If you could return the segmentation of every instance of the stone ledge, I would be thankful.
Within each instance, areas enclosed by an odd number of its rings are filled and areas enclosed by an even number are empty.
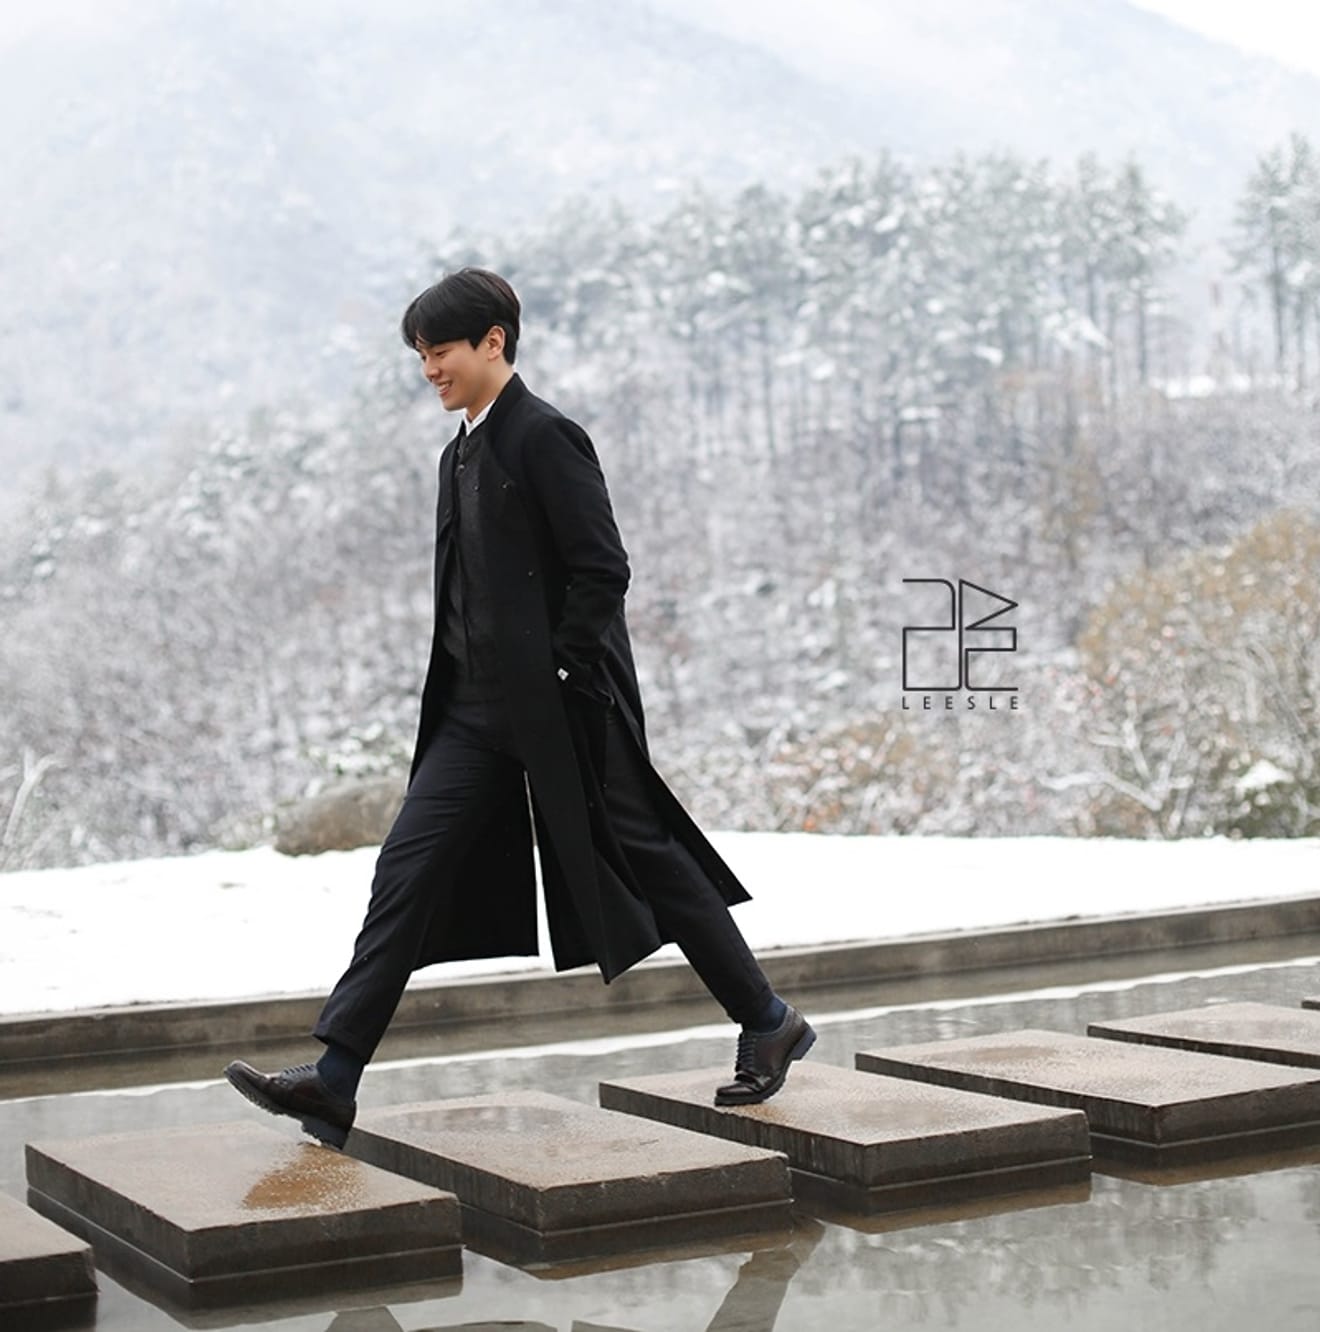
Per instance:
[[[97,1285],[91,1247],[84,1241],[5,1194],[0,1194],[0,1325],[18,1327],[17,1319],[45,1326],[89,1315],[95,1306]]]
[[[1088,1036],[1187,1050],[1320,1070],[1320,1013],[1305,1009],[1251,1002],[1208,1005],[1203,1008],[1168,1012],[1088,1024]]]
[[[1320,1142],[1320,1074],[1279,1068],[1221,1056],[1102,1040],[1052,1031],[1028,1030],[857,1053],[858,1069],[1021,1100],[1084,1110],[1088,1118],[1095,1156],[1168,1167],[1275,1148]]]
[[[720,1068],[601,1082],[599,1095],[603,1106],[749,1145],[784,1152],[792,1166],[795,1196],[802,1202],[866,1214],[947,1204],[990,1195],[1044,1188],[1090,1178],[1090,1148],[1086,1117],[1079,1111],[1035,1107],[897,1078],[885,1078],[817,1063],[796,1063],[783,1089],[762,1105],[734,1108],[713,1106],[709,1090],[728,1075]]]
[[[760,956],[777,989],[799,995],[919,978],[1230,943],[1320,934],[1320,897],[1292,897],[1254,903],[1037,923],[979,931],[962,931],[865,942],[766,950]],[[152,1004],[0,1018],[0,1067],[126,1054],[234,1048],[302,1039],[314,1023],[325,996],[316,994],[177,1004]],[[394,1033],[474,1027],[496,1028],[509,1021],[565,1014],[639,1012],[682,1004],[702,1005],[715,1018],[718,1012],[685,961],[644,962],[606,987],[594,969],[562,973],[511,973],[415,985],[405,993],[391,1029]]]
[[[238,1123],[31,1143],[26,1148],[29,1201],[35,1209],[88,1240],[102,1257],[185,1307],[205,1307],[353,1286],[453,1276],[461,1270],[460,1218],[456,1198],[374,1169],[331,1150],[294,1141],[262,1126]]]
[[[473,1247],[501,1259],[528,1266],[616,1255],[644,1249],[789,1227],[792,1219],[787,1161],[778,1153],[740,1146],[536,1092],[512,1092],[395,1107],[360,1115],[345,1150],[371,1163],[457,1194],[463,1205],[465,1240]]]

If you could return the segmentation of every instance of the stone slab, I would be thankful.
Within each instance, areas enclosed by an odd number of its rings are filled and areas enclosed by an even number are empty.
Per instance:
[[[346,1147],[360,1158],[456,1194],[463,1206],[465,1240],[472,1247],[523,1266],[556,1263],[787,1227],[791,1224],[791,1193],[787,1162],[780,1153],[725,1142],[539,1092],[524,1091],[407,1105],[360,1115]]]
[[[93,1309],[97,1287],[91,1246],[7,1195],[0,1193],[0,1326],[9,1327],[21,1310],[23,1317],[77,1315]]]
[[[29,1143],[26,1148],[29,1203],[36,1209],[90,1242],[104,1265],[109,1263],[187,1307],[207,1307],[356,1286],[450,1277],[461,1271],[461,1220],[456,1197],[373,1168],[330,1149],[297,1141],[261,1125],[242,1122]]]
[[[1091,1157],[1087,1121],[1082,1111],[1028,1106],[998,1098],[816,1063],[800,1063],[780,1093],[760,1105],[737,1108],[713,1106],[710,1089],[728,1074],[720,1068],[653,1075],[599,1084],[602,1106],[734,1141],[785,1153],[792,1169],[794,1192],[799,1200],[864,1214],[943,1204],[991,1194],[1048,1187],[1089,1178]]]
[[[1094,1154],[1150,1164],[1171,1165],[1320,1141],[1320,1075],[1191,1051],[1128,1044],[1045,1030],[1025,1030],[857,1053],[858,1069],[1033,1102],[1083,1109],[1088,1115]]]
[[[1320,1069],[1320,1012],[1254,1002],[1220,1004],[1089,1024],[1089,1036],[1192,1050],[1226,1056],[1301,1067]]]

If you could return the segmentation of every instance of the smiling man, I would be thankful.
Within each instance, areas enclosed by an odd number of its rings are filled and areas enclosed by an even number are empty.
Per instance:
[[[465,412],[459,431],[440,456],[435,575],[436,621],[407,795],[377,860],[368,909],[349,965],[325,1005],[313,1033],[326,1047],[319,1060],[267,1075],[238,1060],[225,1073],[238,1091],[269,1112],[294,1116],[313,1135],[341,1147],[356,1115],[356,1090],[414,969],[440,961],[537,953],[533,824],[556,969],[595,963],[607,983],[667,941],[675,941],[717,1001],[740,1027],[732,1081],[714,1090],[717,1105],[755,1104],[774,1094],[816,1036],[804,1018],[775,994],[727,909],[749,896],[650,763],[640,694],[623,610],[630,571],[596,453],[585,430],[528,390],[515,370],[521,306],[509,283],[489,271],[467,268],[446,277],[409,304],[401,331],[446,410]]]

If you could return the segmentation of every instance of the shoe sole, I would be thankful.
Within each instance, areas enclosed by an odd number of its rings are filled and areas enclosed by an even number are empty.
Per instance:
[[[803,1058],[815,1043],[816,1033],[809,1024],[806,1030],[788,1054],[784,1067],[778,1078],[759,1093],[744,1097],[721,1097],[717,1091],[714,1103],[718,1106],[735,1106],[759,1104],[776,1094],[782,1087],[787,1077],[791,1063]]]
[[[230,1068],[226,1068],[225,1075],[230,1084],[249,1102],[273,1115],[288,1117],[298,1120],[305,1132],[324,1144],[342,1150],[346,1142],[350,1130],[332,1125],[316,1116],[307,1115],[280,1105],[254,1086],[250,1084]]]

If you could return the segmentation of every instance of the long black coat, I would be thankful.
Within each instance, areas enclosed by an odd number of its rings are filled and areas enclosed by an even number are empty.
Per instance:
[[[612,698],[642,756],[661,817],[730,904],[750,896],[650,764],[640,694],[622,605],[631,574],[595,451],[586,431],[527,389],[516,373],[498,395],[485,421],[482,447],[474,454],[485,570],[494,609],[498,660],[512,728],[526,768],[532,820],[522,782],[511,788],[487,829],[455,868],[455,892],[447,909],[437,911],[417,965],[456,959],[533,954],[538,952],[531,825],[534,819],[555,965],[560,970],[595,961],[607,982],[665,942],[605,818],[599,780],[605,702]],[[439,641],[444,579],[451,553],[454,471],[458,435],[440,457],[436,552],[436,622],[412,767],[412,775],[444,708],[449,659]]]

